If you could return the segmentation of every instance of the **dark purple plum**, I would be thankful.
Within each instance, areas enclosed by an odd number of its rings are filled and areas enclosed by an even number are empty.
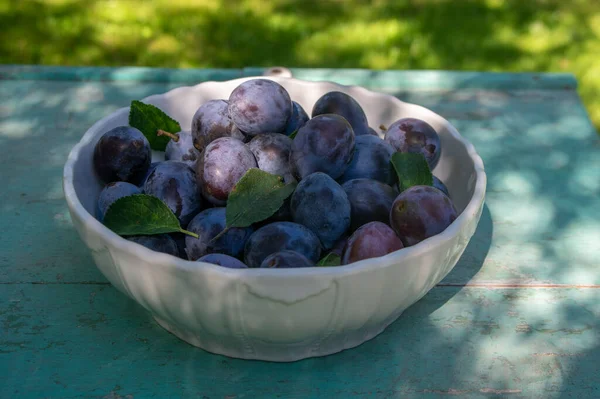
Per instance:
[[[246,264],[252,268],[258,268],[267,256],[283,250],[290,250],[295,251],[303,255],[311,261],[316,263],[320,259],[321,251],[321,244],[317,236],[306,227],[296,223],[290,222],[274,222],[255,231],[246,242],[244,253],[244,259]]]
[[[295,180],[292,174],[289,159],[293,140],[284,135],[277,133],[264,133],[256,136],[246,145],[252,152],[256,160],[259,169],[272,174],[278,175],[283,177],[285,182],[288,183]]]
[[[169,141],[165,149],[165,160],[178,161],[185,163],[193,169],[195,169],[198,158],[199,160],[200,153],[194,146],[192,136],[189,131],[182,131],[172,136],[172,140]]]
[[[326,174],[319,171],[308,176],[299,183],[291,198],[290,206],[294,222],[304,225],[317,235],[325,249],[331,248],[335,243],[348,229],[350,225],[351,207],[347,195],[340,185]]]
[[[142,193],[138,186],[125,182],[113,182],[106,185],[100,193],[98,198],[97,209],[97,215],[99,220],[102,221],[109,207],[117,200],[123,197]]]
[[[291,268],[310,267],[315,266],[315,263],[310,260],[303,255],[297,252],[289,250],[284,250],[272,254],[266,257],[262,263],[261,262],[260,268]]]
[[[242,141],[246,141],[246,137],[235,125],[229,115],[228,108],[228,101],[220,99],[208,101],[198,108],[194,115],[192,120],[191,131],[194,146],[201,152],[213,141],[222,137],[231,137]]]
[[[149,175],[153,172],[157,165],[161,163],[160,161],[156,162],[152,162],[149,167],[147,172],[141,182],[138,186],[142,191],[143,191],[145,183]]]
[[[402,242],[391,228],[387,224],[375,221],[366,224],[357,229],[348,240],[343,251],[342,260],[342,264],[345,265],[365,259],[380,257],[405,247]]]
[[[100,179],[105,183],[109,183],[117,181],[124,181],[137,185],[141,183],[151,163],[151,148],[147,139],[139,130],[129,126],[118,126],[103,134],[99,141],[95,145],[93,156],[93,163],[95,172]]]
[[[288,92],[279,83],[266,79],[252,79],[241,84],[234,89],[229,98],[229,105],[228,107],[229,115],[237,127],[242,131],[248,135],[253,136],[257,134],[270,132],[277,133],[284,133],[286,125],[292,113],[292,102]]]
[[[414,118],[404,118],[398,120],[389,126],[385,134],[385,141],[389,142],[396,151],[401,152],[419,153],[423,155],[427,161],[431,170],[436,166],[441,154],[441,145],[439,136],[433,127],[426,122],[422,120]]]
[[[330,252],[335,254],[341,257],[342,255],[343,250],[349,237],[346,233],[345,233],[338,239],[331,249]]]
[[[196,175],[193,169],[183,162],[173,161],[165,161],[158,164],[146,180],[144,187],[145,194],[152,195],[162,200],[170,209],[178,219],[180,223],[184,228],[190,221],[202,208],[202,198],[196,180]]]
[[[249,268],[245,264],[238,259],[231,256],[219,253],[211,253],[201,257],[196,261],[209,263],[229,268],[236,269],[242,269]]]
[[[220,253],[239,258],[243,255],[244,246],[248,238],[254,230],[250,227],[244,228],[231,228],[224,234],[216,240],[213,239],[226,228],[226,208],[222,207],[218,208],[210,208],[203,211],[196,215],[188,225],[187,230],[198,234],[199,238],[195,238],[189,235],[185,238],[187,258],[193,261],[198,259],[209,253]]]
[[[292,221],[292,216],[290,206],[291,196],[284,200],[284,202],[280,208],[271,216],[264,220],[254,224],[255,227],[258,228],[274,222],[285,221]]]
[[[320,97],[314,105],[312,111],[312,117],[325,114],[336,114],[342,116],[349,122],[356,136],[365,135],[370,135],[370,133],[367,118],[361,106],[354,98],[347,94],[337,91],[331,91]]]
[[[398,194],[397,190],[381,182],[370,179],[353,179],[343,184],[342,187],[348,197],[351,207],[351,216],[350,231],[353,232],[361,226],[370,222],[377,221],[385,223],[389,223],[389,215],[392,204]]]
[[[308,115],[301,105],[294,101],[292,101],[292,113],[286,125],[286,127],[283,133],[288,136],[294,132],[298,130],[310,119]]]
[[[173,238],[166,234],[158,234],[156,235],[147,235],[131,236],[125,237],[130,241],[134,242],[154,251],[169,254],[179,258],[179,250],[176,243]]]
[[[185,238],[187,235],[183,233],[170,233],[169,235],[171,236],[176,243],[176,244],[178,248],[179,257],[183,259],[187,259],[187,255],[185,249]]]
[[[392,186],[397,182],[397,176],[390,162],[390,158],[395,151],[391,145],[379,137],[368,135],[355,137],[355,151],[352,159],[348,167],[342,176],[337,180],[341,183],[354,179],[361,178],[365,178],[377,180]]]
[[[250,149],[246,147],[244,143],[239,140],[229,137],[223,137],[215,140],[208,145],[202,153],[198,162],[196,171],[197,175],[198,183],[204,197],[213,204],[220,206],[225,205],[229,195],[235,185],[250,168],[257,168],[256,160]]]
[[[395,199],[390,212],[390,224],[405,246],[412,246],[428,238],[443,232],[457,217],[457,212],[450,198],[437,188],[429,186],[421,186],[419,185],[410,187],[404,191]]]
[[[440,179],[435,176],[433,176],[433,187],[437,188],[440,190],[449,197],[450,197],[449,191],[448,190],[446,186]]]
[[[339,178],[345,171],[351,161],[355,147],[355,137],[351,126],[342,116],[331,114],[315,116],[305,124],[298,132],[293,141],[290,161],[294,175],[300,180],[313,173],[318,172],[328,173],[333,179]]]

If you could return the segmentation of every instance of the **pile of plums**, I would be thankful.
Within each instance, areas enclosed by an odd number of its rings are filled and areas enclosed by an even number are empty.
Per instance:
[[[292,100],[284,87],[272,80],[258,78],[246,81],[233,90],[228,99],[211,100],[201,105],[194,115],[189,131],[173,132],[164,154],[164,161],[151,162],[151,149],[147,138],[138,130],[130,126],[121,126],[104,133],[94,148],[93,163],[97,175],[105,185],[98,198],[97,216],[101,222],[111,204],[121,197],[143,193],[157,197],[167,205],[185,229],[198,234],[197,238],[179,233],[124,237],[151,249],[194,261],[201,261],[232,268],[282,268],[315,266],[322,257],[331,252],[338,254],[343,264],[381,256],[417,243],[441,232],[458,216],[445,184],[435,177],[433,186],[417,185],[400,192],[397,175],[389,160],[395,152],[421,153],[432,171],[438,161],[442,150],[437,132],[425,121],[413,118],[403,118],[390,125],[381,135],[369,126],[365,112],[353,96],[337,91],[326,93],[314,104],[310,117],[300,104]],[[239,180],[252,167],[283,177],[286,183],[297,182],[295,190],[278,211],[267,219],[246,228],[231,228],[215,240],[225,228],[228,196]]]

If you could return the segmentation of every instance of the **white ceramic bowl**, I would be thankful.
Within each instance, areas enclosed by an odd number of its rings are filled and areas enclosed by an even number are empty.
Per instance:
[[[148,310],[161,326],[187,342],[211,352],[239,358],[275,361],[289,361],[330,354],[354,347],[378,335],[407,308],[422,297],[454,267],[476,229],[483,208],[486,180],[483,164],[472,145],[465,140],[448,121],[426,108],[403,102],[392,96],[373,92],[360,87],[343,86],[328,82],[312,82],[283,77],[268,77],[283,85],[294,99],[309,112],[318,98],[326,92],[338,90],[352,95],[365,109],[370,126],[388,125],[403,116],[421,118],[433,126],[441,136],[442,154],[434,173],[446,183],[460,215],[445,231],[414,246],[374,259],[370,259],[339,267],[320,268],[235,270],[205,263],[187,261],[152,251],[118,236],[95,219],[93,213],[97,197],[102,187],[92,169],[92,153],[95,144],[102,134],[115,126],[127,124],[129,108],[123,108],[95,123],[72,150],[64,169],[64,192],[74,226],[91,253],[98,268],[114,286]],[[180,122],[183,129],[190,129],[192,116],[199,106],[210,99],[227,98],[233,89],[249,77],[223,82],[207,82],[191,87],[182,87],[142,100],[159,107]],[[154,154],[156,161],[161,154]]]

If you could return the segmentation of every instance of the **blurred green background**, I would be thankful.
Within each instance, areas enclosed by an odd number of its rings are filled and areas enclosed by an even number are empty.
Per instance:
[[[472,70],[481,71],[546,71],[574,73],[579,80],[579,91],[596,126],[600,127],[600,0],[382,0],[378,1],[294,0],[258,0],[238,1],[216,0],[84,0],[0,0],[0,63],[7,64],[130,66],[236,68],[250,66],[331,67],[340,68]]]

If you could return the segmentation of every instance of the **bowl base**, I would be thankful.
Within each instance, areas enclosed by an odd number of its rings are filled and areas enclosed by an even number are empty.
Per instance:
[[[308,358],[328,356],[345,350],[354,348],[374,338],[380,334],[402,314],[401,310],[390,317],[386,321],[371,328],[364,328],[344,333],[343,336],[329,337],[326,344],[320,345],[316,351],[312,345],[304,345],[300,346],[275,344],[267,350],[246,351],[239,348],[224,345],[220,342],[207,342],[195,333],[179,327],[154,315],[154,320],[163,328],[170,333],[189,344],[214,354],[246,360],[258,360],[274,362],[293,362]]]

